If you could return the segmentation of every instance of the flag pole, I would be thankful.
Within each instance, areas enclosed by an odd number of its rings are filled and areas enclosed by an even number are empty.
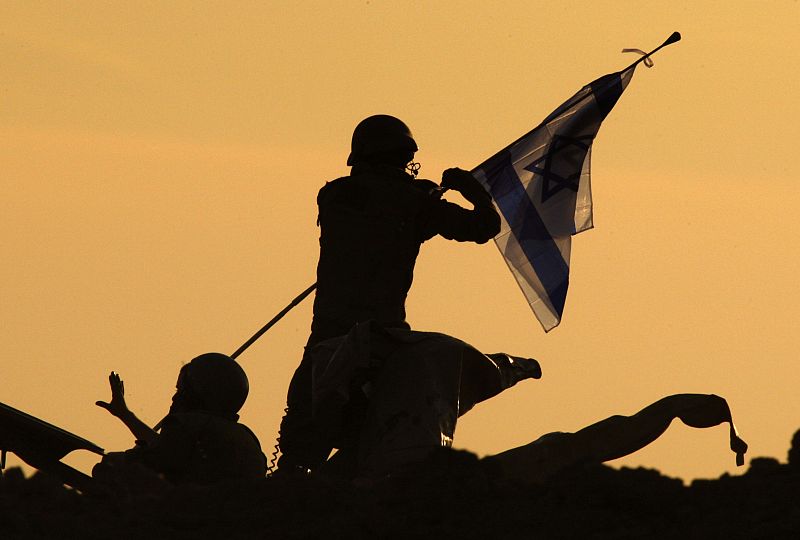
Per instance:
[[[621,73],[633,68],[651,56],[664,47],[681,40],[681,35],[679,32],[675,31],[659,46],[650,52],[640,58],[624,69],[616,73]],[[535,127],[535,128],[521,136],[488,159],[482,162],[471,170],[473,172],[478,169],[498,155],[507,150],[530,135],[532,133],[541,127],[542,123]],[[588,94],[582,97],[581,99],[586,99]],[[443,193],[448,190],[445,189],[441,191]],[[570,105],[575,105],[574,103]]]
[[[621,71],[626,71],[633,68],[640,63],[644,61],[661,49],[666,46],[681,40],[681,34],[676,31],[669,36],[666,41],[650,52],[646,54],[634,62],[629,66]]]

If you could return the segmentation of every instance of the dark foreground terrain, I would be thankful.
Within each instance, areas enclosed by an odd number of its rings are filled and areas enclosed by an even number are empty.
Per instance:
[[[770,458],[753,458],[745,475],[695,481],[687,487],[678,479],[664,477],[657,470],[596,468],[572,471],[542,486],[525,486],[495,476],[469,452],[441,452],[413,476],[388,480],[368,487],[326,478],[273,478],[248,484],[224,485],[211,488],[192,486],[173,487],[155,477],[138,475],[123,487],[102,496],[81,495],[40,474],[25,478],[19,469],[8,470],[0,480],[0,539],[29,538],[225,538],[748,538],[800,538],[800,431],[795,436],[786,465]]]

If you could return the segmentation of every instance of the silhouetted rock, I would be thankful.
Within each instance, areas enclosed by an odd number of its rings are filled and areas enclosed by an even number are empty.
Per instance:
[[[790,466],[800,471],[800,429],[794,435],[791,442],[791,446],[788,455],[788,462]]]
[[[150,477],[131,482],[127,487],[99,496],[80,495],[39,473],[25,479],[19,469],[9,469],[0,480],[0,538],[297,538],[533,538],[800,538],[800,475],[796,474],[797,460],[791,466],[770,458],[754,458],[743,476],[724,475],[714,480],[696,480],[688,486],[678,479],[667,477],[652,469],[615,469],[605,466],[577,467],[563,472],[543,485],[527,485],[496,475],[496,471],[467,451],[441,450],[417,468],[397,476],[369,484],[322,477],[304,478],[283,477],[212,486],[175,485]]]

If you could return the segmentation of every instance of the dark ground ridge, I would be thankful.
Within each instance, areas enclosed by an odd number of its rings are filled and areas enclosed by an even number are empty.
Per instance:
[[[331,478],[277,478],[208,487],[190,485],[172,486],[154,475],[135,474],[104,496],[81,495],[39,472],[26,479],[19,468],[8,469],[0,480],[0,538],[116,538],[226,538],[656,538],[705,539],[800,538],[800,430],[794,436],[787,464],[772,458],[753,458],[743,476],[724,475],[714,480],[695,480],[689,485],[651,469],[597,466],[569,471],[543,485],[531,486],[495,476],[469,451],[440,451],[411,475],[388,479],[367,487]]]

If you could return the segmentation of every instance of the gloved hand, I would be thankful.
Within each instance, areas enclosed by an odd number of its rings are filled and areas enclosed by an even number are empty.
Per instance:
[[[441,186],[443,188],[456,190],[460,193],[470,202],[475,205],[483,205],[490,204],[492,198],[489,194],[473,175],[468,171],[457,168],[451,168],[443,171]]]

